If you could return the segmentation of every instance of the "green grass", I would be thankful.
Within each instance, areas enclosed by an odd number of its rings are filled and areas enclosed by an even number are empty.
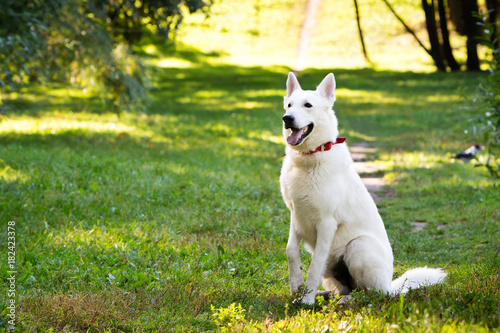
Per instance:
[[[339,86],[337,110],[342,129],[350,143],[367,140],[380,149],[378,160],[383,163],[394,194],[379,204],[394,249],[396,274],[419,265],[443,266],[451,274],[445,284],[413,292],[402,299],[358,294],[352,305],[323,304],[313,313],[301,310],[288,294],[285,251],[289,216],[280,196],[278,180],[284,145],[280,138],[281,101],[287,69],[282,67],[252,68],[207,65],[158,70],[156,86],[147,113],[121,115],[80,111],[77,97],[57,97],[57,89],[46,103],[39,94],[31,97],[43,100],[3,119],[1,125],[1,220],[17,222],[17,250],[19,301],[19,327],[25,330],[86,331],[202,330],[216,329],[216,315],[233,303],[241,304],[245,317],[234,324],[243,329],[267,329],[301,331],[329,326],[333,329],[346,324],[360,330],[446,330],[498,329],[498,208],[499,192],[483,171],[461,163],[452,163],[449,154],[466,144],[460,132],[465,113],[460,108],[459,85],[468,92],[475,83],[475,77],[468,74],[422,74],[383,71],[334,69]],[[325,71],[309,70],[301,75],[304,88],[320,81]],[[412,232],[410,221],[430,222],[424,231]],[[310,257],[303,252],[305,263]]]
[[[389,182],[388,198],[378,204],[393,246],[396,276],[412,267],[426,265],[445,268],[450,275],[443,284],[410,292],[404,298],[383,296],[370,292],[359,292],[348,305],[320,301],[314,309],[304,309],[289,295],[285,250],[288,233],[288,212],[280,196],[278,178],[285,147],[281,135],[282,99],[288,67],[275,65],[280,53],[278,42],[261,66],[242,66],[248,50],[230,44],[224,54],[211,44],[188,44],[202,38],[191,31],[210,31],[221,10],[219,6],[208,23],[189,23],[181,33],[188,37],[168,59],[156,45],[145,46],[143,55],[153,71],[151,101],[142,113],[109,113],[97,100],[80,91],[61,87],[28,87],[17,101],[10,103],[0,121],[0,207],[2,253],[7,251],[7,221],[16,221],[17,285],[17,330],[47,332],[240,331],[309,332],[313,330],[381,332],[457,332],[499,331],[500,321],[499,190],[485,170],[451,160],[452,154],[472,144],[463,133],[470,115],[462,107],[464,98],[472,96],[480,75],[465,73],[431,73],[398,71],[387,68],[349,68],[308,69],[299,76],[303,88],[314,88],[329,70],[334,72],[338,82],[336,110],[342,135],[348,136],[348,144],[365,141],[380,149],[375,156]],[[279,23],[266,18],[275,10],[301,12],[292,2],[278,10],[262,0],[260,25],[240,24],[254,31],[232,31],[230,26],[216,30],[214,41],[220,33],[245,43],[246,38],[258,38],[262,48],[272,44],[272,30]],[[0,331],[5,329],[7,294],[0,293]],[[411,221],[429,222],[423,231],[412,231]],[[0,262],[0,278],[8,278],[5,255]],[[309,255],[302,251],[303,263],[309,263]],[[237,23],[228,18],[220,24]]]

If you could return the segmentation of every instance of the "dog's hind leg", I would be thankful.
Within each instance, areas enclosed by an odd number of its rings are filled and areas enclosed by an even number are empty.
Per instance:
[[[388,294],[391,289],[391,285],[393,270],[393,258],[391,249],[384,247],[382,243],[374,237],[366,236],[362,236],[355,239],[349,243],[344,254],[344,260],[352,279],[352,285],[353,289],[374,289],[384,294]]]
[[[344,260],[343,255],[339,258],[330,258],[329,262],[325,271],[323,275],[323,287],[325,290],[329,290],[336,293],[340,295],[349,295],[355,287],[354,281]]]

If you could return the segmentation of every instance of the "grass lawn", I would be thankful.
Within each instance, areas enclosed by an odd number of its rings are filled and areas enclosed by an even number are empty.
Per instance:
[[[498,332],[500,323],[499,189],[483,169],[451,160],[451,155],[473,143],[463,133],[470,115],[462,107],[464,98],[472,96],[480,75],[467,73],[433,73],[398,71],[385,68],[319,68],[306,70],[298,76],[304,88],[313,88],[330,71],[335,73],[338,87],[335,108],[339,119],[341,135],[347,136],[348,144],[364,141],[379,149],[376,157],[389,184],[387,199],[378,203],[395,255],[395,277],[409,268],[426,265],[444,268],[450,274],[443,284],[410,292],[404,297],[386,297],[370,292],[356,292],[352,303],[319,302],[314,309],[303,309],[289,294],[285,249],[288,235],[289,214],[280,196],[278,179],[285,148],[281,134],[282,99],[289,67],[268,63],[253,67],[234,64],[243,55],[234,51],[227,58],[210,49],[191,49],[184,45],[174,57],[162,58],[153,47],[146,51],[153,72],[151,101],[144,112],[118,115],[106,111],[99,102],[79,91],[60,87],[28,87],[0,121],[0,240],[3,254],[7,252],[7,222],[15,221],[17,285],[16,331],[62,332],[241,331],[308,332],[312,331],[417,332]],[[0,293],[0,330],[7,329],[7,293]],[[4,282],[9,277],[6,254],[0,261],[0,276]],[[422,231],[414,231],[410,224],[415,221],[429,223]],[[302,259],[306,266],[311,257],[303,250]],[[185,27],[185,34],[196,27],[196,22]],[[290,3],[287,10],[298,10]]]

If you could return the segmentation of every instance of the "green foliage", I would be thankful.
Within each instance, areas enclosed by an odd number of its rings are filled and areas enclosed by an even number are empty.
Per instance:
[[[476,90],[476,93],[473,99],[471,108],[476,116],[470,120],[475,124],[472,133],[485,147],[489,156],[484,165],[488,170],[491,176],[495,178],[500,178],[500,49],[495,47],[496,39],[493,28],[489,23],[488,18],[484,15],[477,15],[481,22],[482,29],[487,36],[483,40],[483,44],[491,51],[491,59],[487,62],[489,66],[488,70],[489,75],[481,80]]]
[[[160,38],[165,42],[172,41],[175,37],[175,33],[183,19],[185,8],[191,14],[198,11],[207,12],[212,0],[184,0],[176,2],[169,0],[121,0],[117,1],[103,0],[95,0],[87,3],[87,10],[91,13],[96,13],[103,20],[108,20],[107,25],[115,40],[125,41],[129,44],[134,44],[140,41],[150,26]]]
[[[208,4],[201,0],[192,0],[173,3],[169,1],[121,1],[95,0],[91,1],[75,0],[8,0],[0,2],[0,63],[2,67],[0,74],[0,84],[4,91],[12,91],[29,82],[58,82],[75,85],[110,102],[109,107],[116,112],[144,106],[147,84],[145,71],[138,58],[132,55],[129,45],[139,42],[142,36],[151,28],[165,40],[172,39],[179,24],[182,20],[184,6],[191,12],[198,10],[207,10]]]
[[[226,308],[221,308],[217,309],[211,304],[211,309],[213,313],[214,321],[218,326],[222,328],[222,332],[226,331],[235,330],[238,325],[244,325],[246,321],[245,318],[245,309],[242,308],[241,304],[235,305],[237,304],[233,303]]]

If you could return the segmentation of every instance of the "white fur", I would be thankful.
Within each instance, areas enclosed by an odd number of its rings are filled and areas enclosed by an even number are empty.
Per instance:
[[[446,277],[447,273],[440,269],[432,269],[425,267],[419,268],[412,269],[406,272],[398,278],[393,281],[391,285],[391,294],[394,295],[399,293],[406,294],[409,290],[418,288],[422,286],[427,286],[439,283]]]
[[[324,289],[343,295],[348,294],[351,290],[348,285],[342,283],[334,277],[334,268],[342,259],[352,278],[351,287],[359,289],[375,289],[384,294],[394,294],[438,282],[445,278],[446,273],[439,269],[419,268],[409,271],[391,283],[393,272],[393,254],[382,219],[372,198],[353,167],[352,159],[345,143],[334,145],[331,150],[310,154],[305,153],[329,141],[335,142],[338,133],[336,116],[332,109],[335,98],[335,80],[333,74],[328,74],[315,91],[302,90],[294,74],[290,72],[287,82],[287,94],[284,99],[286,114],[294,117],[296,128],[303,128],[313,123],[313,130],[301,143],[295,146],[287,145],[280,178],[282,196],[291,213],[290,233],[286,251],[289,265],[289,283],[292,294],[296,294],[304,284],[301,261],[299,255],[299,245],[302,240],[313,255],[302,295],[302,303],[313,304],[322,279]],[[284,139],[290,134],[292,130],[283,128]],[[307,103],[313,105],[306,108]]]

